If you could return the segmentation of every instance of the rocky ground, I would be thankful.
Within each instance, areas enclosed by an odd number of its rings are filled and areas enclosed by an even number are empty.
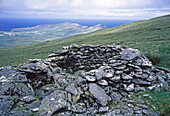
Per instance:
[[[32,115],[45,116],[68,116],[72,115],[79,116],[93,115],[116,116],[116,115],[123,116],[157,116],[161,115],[159,110],[148,101],[154,101],[151,95],[144,93],[147,91],[159,91],[164,90],[169,91],[170,75],[170,70],[159,67],[154,67],[150,61],[144,56],[142,56],[138,50],[120,46],[115,44],[106,46],[100,45],[84,45],[80,47],[77,45],[68,46],[59,51],[55,51],[49,55],[49,58],[44,60],[38,59],[32,59],[20,66],[16,66],[0,67],[0,116],[28,116]],[[143,102],[142,97],[147,100]]]

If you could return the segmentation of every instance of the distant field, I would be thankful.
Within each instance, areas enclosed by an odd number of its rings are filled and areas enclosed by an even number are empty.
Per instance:
[[[31,58],[38,58],[45,59],[50,52],[60,49],[64,46],[67,46],[72,44],[76,44],[80,45],[85,44],[110,44],[119,42],[121,46],[122,45],[125,45],[130,47],[140,49],[141,53],[149,57],[154,60],[159,61],[157,65],[160,66],[170,68],[170,15],[160,17],[149,20],[141,21],[124,25],[112,28],[101,30],[86,34],[82,34],[61,39],[55,40],[48,42],[44,42],[28,45],[13,47],[0,49],[0,66],[15,65],[21,64]]]

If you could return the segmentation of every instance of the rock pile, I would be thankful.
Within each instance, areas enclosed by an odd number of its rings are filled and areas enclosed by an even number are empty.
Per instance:
[[[91,115],[106,115],[110,116],[121,115],[129,116],[131,115],[140,116],[144,114],[150,116],[161,115],[154,106],[139,99],[134,99],[134,95],[142,91],[151,90],[159,91],[161,89],[169,90],[170,76],[170,71],[167,69],[158,67],[154,67],[150,61],[146,57],[141,55],[139,51],[135,49],[124,47],[114,44],[105,46],[101,45],[83,45],[81,48],[77,45],[72,45],[68,47],[64,47],[64,50],[56,51],[49,55],[49,58],[44,60],[38,59],[32,59],[20,66],[15,67],[9,66],[0,68],[0,116],[22,116],[31,115],[36,114],[40,116],[50,116],[56,114],[62,116],[77,115],[75,116],[84,115],[82,116]],[[154,100],[152,97],[147,94],[143,94],[138,97],[145,97],[149,99]],[[150,106],[154,111],[149,111]]]

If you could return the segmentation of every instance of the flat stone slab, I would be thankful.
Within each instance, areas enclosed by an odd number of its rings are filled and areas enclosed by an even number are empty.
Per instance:
[[[121,53],[121,59],[126,60],[132,60],[138,56],[140,56],[141,55],[139,51],[140,50],[130,48],[123,50]]]
[[[57,90],[55,91],[48,96],[45,97],[42,102],[39,108],[39,111],[38,116],[50,116],[55,112],[61,109],[61,108],[65,108],[67,105],[67,92],[61,90]]]
[[[89,86],[89,90],[91,94],[95,99],[96,97],[97,102],[101,104],[102,106],[106,106],[111,99],[105,92],[104,89],[101,88],[101,87],[94,83],[90,83]]]
[[[13,98],[10,96],[0,96],[0,111],[5,112],[9,112],[12,108],[14,104],[14,98]]]

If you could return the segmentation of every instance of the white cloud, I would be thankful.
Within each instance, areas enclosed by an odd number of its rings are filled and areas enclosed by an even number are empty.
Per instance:
[[[0,17],[4,17],[8,15],[9,18],[11,13],[11,17],[13,17],[15,13],[17,18],[18,17],[24,17],[26,16],[32,18],[38,17],[45,18],[47,17],[52,18],[104,18],[109,19],[107,18],[113,19],[117,18],[136,19],[136,18],[141,19],[145,19],[163,15],[168,14],[170,13],[170,1],[168,0],[0,0],[0,11],[2,14],[1,13]]]
[[[106,9],[129,8],[140,8],[157,7],[161,7],[170,6],[170,4],[169,0],[0,0],[0,5],[1,7],[16,8],[21,8],[26,9],[24,8],[31,9],[50,9],[67,8],[79,8],[100,9]]]

